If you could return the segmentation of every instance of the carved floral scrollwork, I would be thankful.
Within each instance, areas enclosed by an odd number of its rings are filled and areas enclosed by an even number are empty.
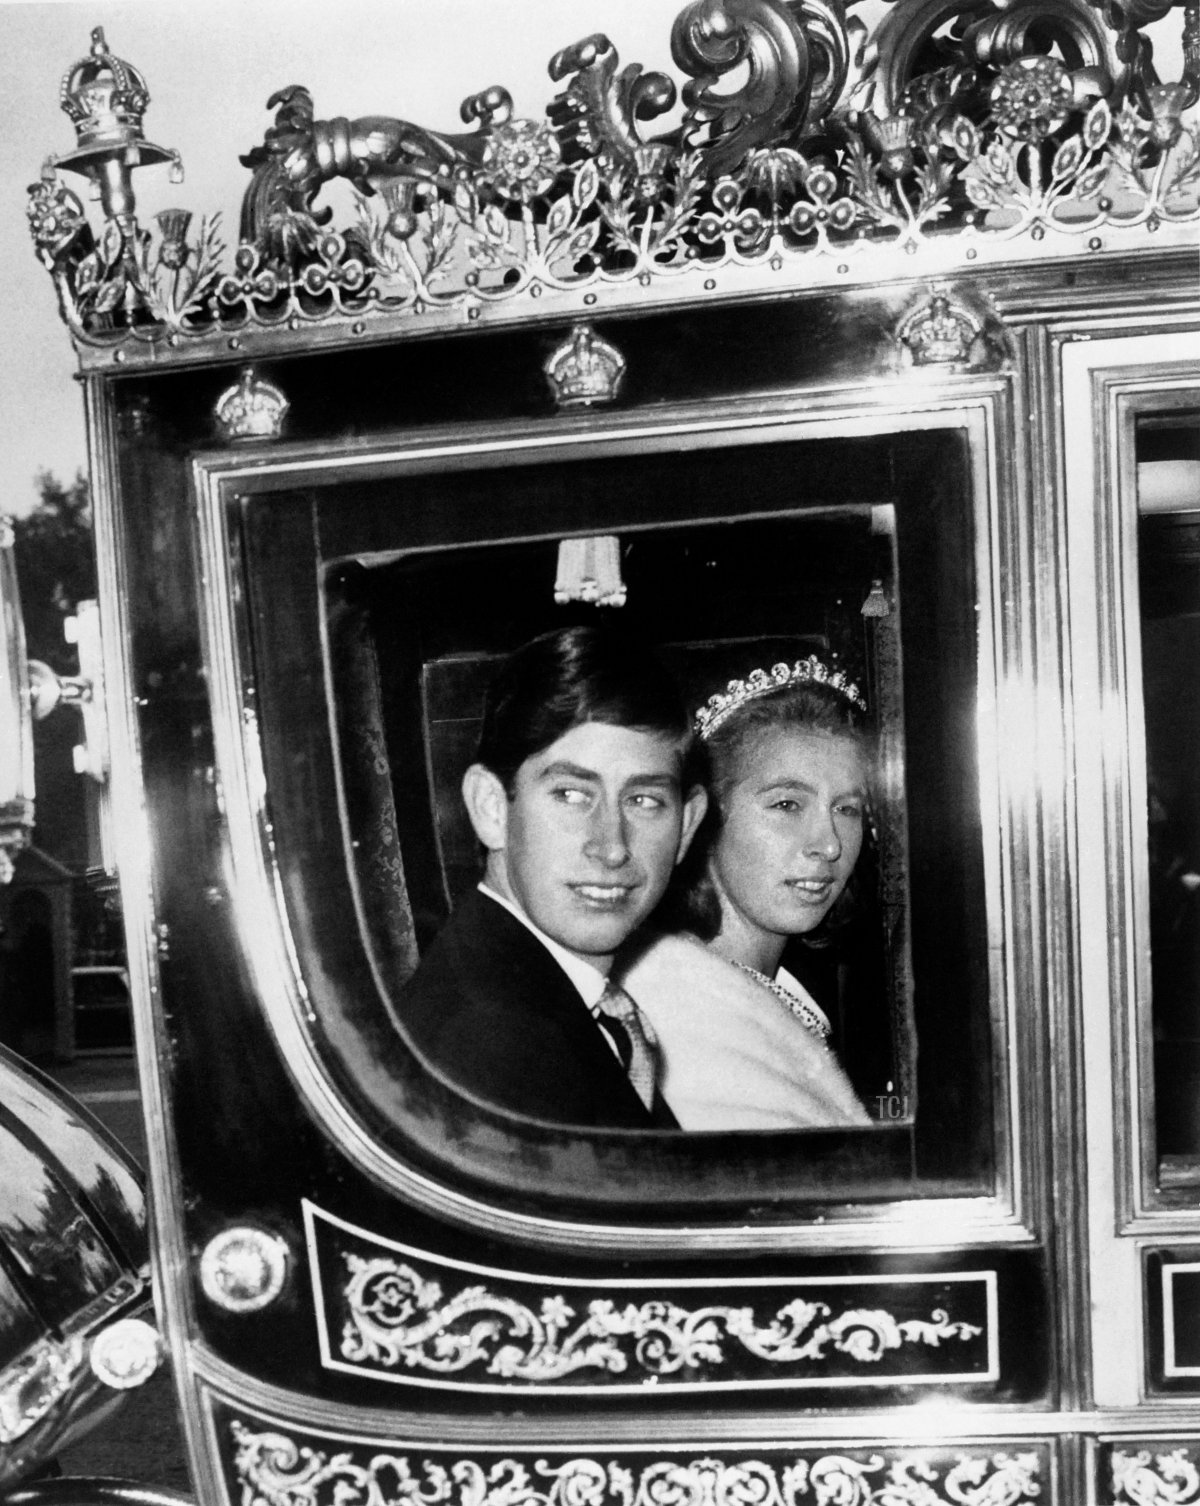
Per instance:
[[[1183,1446],[1170,1451],[1153,1455],[1146,1448],[1131,1454],[1118,1448],[1113,1450],[1110,1461],[1113,1502],[1132,1506],[1179,1506],[1200,1501],[1200,1471],[1195,1460]]]
[[[631,185],[634,198],[640,203],[651,203],[661,191],[663,170],[672,151],[668,142],[645,142],[639,133],[638,122],[653,119],[672,108],[676,101],[676,85],[665,73],[643,73],[639,64],[630,65],[618,73],[618,53],[605,35],[597,33],[555,54],[548,65],[552,81],[568,80],[566,88],[548,105],[547,115],[561,143],[565,162],[572,164],[591,158],[606,175],[621,174]]]
[[[121,332],[139,317],[150,318],[167,337],[211,321],[211,303],[219,280],[224,247],[219,234],[219,216],[202,218],[195,242],[186,239],[193,215],[185,210],[166,210],[156,216],[157,234],[139,228],[131,232],[110,219],[96,240],[78,198],[50,173],[29,189],[27,212],[36,249],[55,278],[61,312],[69,327],[83,338],[101,332]]]
[[[365,1500],[381,1506],[579,1506],[717,1506],[736,1500],[757,1506],[989,1506],[1032,1506],[1041,1497],[1040,1458],[1036,1452],[959,1454],[951,1465],[906,1449],[889,1464],[881,1454],[818,1454],[778,1465],[762,1458],[729,1462],[713,1458],[659,1461],[637,1470],[619,1462],[577,1457],[554,1465],[541,1458],[530,1465],[512,1457],[486,1463],[470,1459],[421,1458],[369,1446],[316,1447],[278,1431],[254,1431],[236,1419],[230,1424],[234,1468],[244,1506],[312,1506],[333,1500]]]
[[[810,121],[821,118],[836,100],[848,74],[849,43],[841,11],[821,0],[802,0],[789,6],[768,0],[741,0],[736,5],[713,0],[692,0],[675,20],[671,40],[673,60],[692,77],[683,94],[688,111],[682,131],[684,143],[693,148],[704,146],[708,174],[715,176],[738,168],[752,150],[800,136]],[[738,89],[722,87],[725,77],[741,68],[747,76]]]
[[[448,1376],[478,1365],[486,1374],[509,1380],[552,1382],[585,1369],[623,1375],[633,1369],[649,1377],[696,1377],[726,1363],[730,1344],[771,1365],[816,1364],[836,1354],[867,1366],[906,1344],[937,1346],[978,1336],[978,1326],[952,1320],[944,1309],[935,1309],[928,1320],[898,1320],[881,1309],[851,1309],[837,1314],[825,1303],[796,1298],[761,1325],[750,1307],[705,1306],[691,1311],[662,1300],[620,1306],[606,1299],[591,1300],[581,1316],[561,1295],[545,1296],[537,1307],[477,1285],[449,1295],[408,1264],[385,1256],[367,1258],[346,1254],[351,1279],[345,1291],[346,1314],[340,1349],[344,1359]]]
[[[308,91],[296,85],[271,96],[274,123],[243,162],[252,169],[232,271],[221,271],[215,220],[189,241],[186,210],[160,215],[157,237],[138,229],[130,212],[92,232],[80,203],[50,173],[30,189],[29,221],[39,254],[54,276],[64,317],[84,343],[202,337],[238,327],[438,310],[478,312],[484,306],[552,292],[589,298],[588,289],[736,268],[780,270],[800,258],[814,283],[850,274],[890,275],[896,252],[930,252],[943,271],[953,236],[961,237],[964,260],[1071,253],[1109,247],[1095,232],[1155,231],[1200,221],[1200,130],[1184,116],[1196,104],[1196,80],[1158,81],[1134,23],[1137,7],[1071,0],[894,0],[871,37],[837,0],[688,0],[671,33],[673,60],[688,76],[682,122],[656,137],[643,133],[676,99],[669,76],[621,65],[609,38],[598,33],[554,55],[549,72],[560,88],[543,119],[514,117],[511,97],[499,85],[467,98],[461,111],[468,132],[440,134],[393,116],[318,119]],[[318,200],[323,184],[346,177],[358,193],[355,221],[337,226]]]

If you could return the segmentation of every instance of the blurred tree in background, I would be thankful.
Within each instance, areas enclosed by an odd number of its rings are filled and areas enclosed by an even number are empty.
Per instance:
[[[14,519],[15,546],[28,656],[45,662],[60,673],[76,672],[75,650],[63,638],[63,620],[74,612],[78,602],[96,595],[90,492],[87,478],[80,471],[68,487],[48,471],[40,471],[35,479],[39,502],[25,517]]]
[[[78,673],[77,650],[65,641],[63,625],[79,601],[95,596],[96,584],[89,485],[82,472],[67,486],[46,470],[36,477],[38,503],[27,515],[14,519],[15,551],[28,658],[43,661],[60,674]],[[89,862],[87,799],[84,780],[74,772],[72,749],[81,738],[78,714],[60,709],[35,725],[36,824],[32,840],[39,848],[76,873],[83,873]]]

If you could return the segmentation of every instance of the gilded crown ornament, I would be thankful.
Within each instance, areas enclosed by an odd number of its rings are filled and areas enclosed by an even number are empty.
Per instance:
[[[904,318],[897,331],[897,339],[910,350],[914,366],[965,366],[970,362],[973,343],[983,331],[982,320],[962,304],[939,292]]]
[[[60,106],[76,126],[77,150],[54,159],[54,165],[90,177],[100,191],[107,217],[133,216],[133,198],[129,183],[130,171],[135,167],[165,162],[172,163],[172,181],[183,181],[179,152],[146,141],[141,124],[151,96],[139,70],[109,51],[103,28],[97,27],[92,32],[90,54],[67,69],[59,88]]]
[[[626,367],[625,359],[614,345],[597,334],[590,324],[576,324],[567,339],[553,351],[544,364],[544,369],[556,406],[569,408],[611,402],[616,398]]]
[[[728,682],[725,691],[713,694],[694,716],[694,729],[701,740],[707,740],[719,726],[745,705],[775,692],[809,684],[824,685],[837,692],[856,707],[865,710],[865,701],[858,687],[841,670],[832,670],[814,654],[793,664],[777,663],[768,670],[756,668],[744,679],[733,679]]]
[[[127,146],[142,140],[142,117],[150,98],[144,79],[136,68],[109,52],[102,26],[92,31],[90,54],[67,70],[60,85],[60,105],[75,125],[80,147],[117,141]]]
[[[280,389],[256,375],[252,367],[245,367],[237,384],[223,391],[213,408],[221,438],[231,441],[279,438],[289,402]]]

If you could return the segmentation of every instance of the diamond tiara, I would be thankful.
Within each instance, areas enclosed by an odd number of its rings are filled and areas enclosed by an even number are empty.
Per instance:
[[[694,715],[694,730],[705,741],[725,720],[742,706],[765,695],[797,685],[815,683],[827,685],[857,707],[865,710],[865,701],[857,685],[850,681],[841,670],[833,671],[814,655],[793,664],[777,663],[770,670],[754,669],[746,678],[729,681],[725,691],[716,693]]]

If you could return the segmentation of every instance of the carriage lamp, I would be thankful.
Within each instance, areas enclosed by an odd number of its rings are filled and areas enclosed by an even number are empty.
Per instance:
[[[37,661],[30,661],[31,696],[35,720],[40,720],[59,704],[77,706],[81,716],[83,739],[73,750],[75,772],[87,776],[97,784],[104,785],[108,778],[109,756],[98,602],[91,599],[77,603],[75,614],[64,619],[63,628],[65,640],[76,647],[80,673],[75,676],[59,676]]]
[[[73,750],[76,771],[104,786],[108,772],[108,746],[104,704],[98,604],[94,601],[80,602],[75,616],[64,623],[66,639],[78,646],[80,674],[62,677],[43,662],[27,658],[15,553],[15,535],[11,519],[0,515],[0,883],[12,881],[14,856],[29,843],[34,823],[35,801],[33,722],[44,718],[61,705],[74,705],[82,714],[83,742]],[[109,867],[109,824],[106,805],[101,801],[102,862]]]

